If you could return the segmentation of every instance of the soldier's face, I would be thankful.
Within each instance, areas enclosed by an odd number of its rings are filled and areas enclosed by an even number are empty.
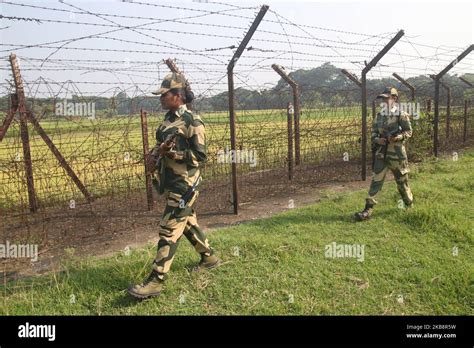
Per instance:
[[[392,96],[393,97],[388,98],[387,100],[389,108],[391,109],[395,102],[396,102],[396,98]]]
[[[381,108],[383,105],[387,105],[388,109],[391,109],[393,105],[396,101],[397,100],[393,97],[388,97],[390,98],[379,98]]]
[[[165,93],[160,96],[160,101],[163,109],[170,110],[178,109],[180,105],[180,97],[179,95],[175,95],[169,92]]]

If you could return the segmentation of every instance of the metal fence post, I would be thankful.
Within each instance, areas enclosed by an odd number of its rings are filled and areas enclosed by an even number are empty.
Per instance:
[[[27,121],[27,111],[25,103],[25,97],[23,83],[21,77],[17,59],[15,54],[11,54],[9,57],[18,100],[18,110],[20,114],[20,132],[23,151],[25,172],[30,211],[34,213],[38,210],[38,205],[37,201],[33,175],[29,137]],[[5,125],[5,132],[8,127],[11,120]]]
[[[2,142],[11,123],[18,109],[18,99],[17,94],[10,94],[10,107],[6,116],[0,128],[0,142]]]
[[[436,75],[432,76],[435,81],[435,100],[434,107],[435,107],[434,114],[434,134],[433,145],[434,153],[435,157],[438,157],[439,147],[438,131],[439,127],[439,95],[440,79],[451,69],[460,61],[464,58],[474,49],[474,45],[470,45],[466,50],[462,52],[462,53],[440,72]]]
[[[467,124],[468,106],[468,100],[465,100],[464,103],[464,112],[463,136],[463,142],[465,143],[467,139]],[[474,85],[469,81],[462,77],[459,77],[459,79],[472,88]]]
[[[295,112],[293,104],[289,101],[287,108],[287,119],[288,141],[288,176],[289,180],[292,180],[293,176],[293,134],[292,127],[293,119],[292,119]]]
[[[348,78],[358,86],[361,90],[362,92],[362,83],[356,76],[345,69],[341,69],[341,72]],[[365,180],[365,172],[364,174],[365,169],[363,168],[367,167],[365,165],[366,158],[365,160],[365,154],[364,157],[361,161],[362,171],[362,180]],[[364,120],[362,120],[362,130],[364,127]],[[363,142],[362,138],[361,140],[361,144]],[[365,132],[361,132],[364,134],[365,134]],[[364,151],[363,151],[364,153],[366,152]]]
[[[149,146],[148,137],[147,114],[143,109],[140,109],[141,123],[142,136],[143,150],[144,159],[145,177],[146,188],[147,202],[147,206],[149,211],[153,210],[153,204],[154,206],[153,197],[153,191],[152,184],[151,171],[148,166]]]
[[[363,68],[361,75],[362,115],[362,131],[361,152],[362,172],[361,176],[363,181],[367,180],[366,179],[367,164],[366,161],[367,139],[367,101],[366,78],[367,74],[378,62],[395,44],[404,34],[404,30],[400,30],[378,54]]]
[[[403,84],[410,89],[411,99],[412,102],[416,101],[415,100],[415,92],[416,90],[414,86],[409,83],[399,75],[397,73],[393,73],[392,76],[394,77]]]
[[[300,115],[301,111],[300,98],[300,91],[298,83],[287,74],[282,66],[273,63],[272,68],[291,86],[293,94],[294,121],[294,131],[295,153],[295,164],[299,165],[301,161],[300,152]]]
[[[257,28],[270,6],[263,5],[242,41],[234,54],[227,67],[228,85],[229,110],[230,132],[231,149],[235,154],[236,146],[236,140],[235,109],[234,84],[233,71],[234,67]],[[232,161],[232,180],[233,202],[233,208],[234,214],[238,214],[238,198],[237,175],[237,167],[235,161]]]
[[[450,133],[451,113],[451,88],[442,82],[441,83],[441,84],[445,89],[447,92],[447,100],[446,119],[446,138],[449,138]]]
[[[27,145],[24,147],[25,157],[25,168],[27,177],[28,189],[30,200],[30,210],[34,213],[37,209],[36,195],[34,187],[32,168],[31,163],[31,159],[27,126],[27,121],[30,121],[36,131],[41,137],[68,175],[83,194],[89,203],[94,199],[77,176],[68,163],[43,129],[36,118],[31,111],[27,111],[25,105],[25,98],[22,80],[19,69],[17,59],[15,54],[11,54],[10,59],[13,75],[15,82],[15,86],[17,90],[18,106],[21,118],[21,130],[23,143]]]

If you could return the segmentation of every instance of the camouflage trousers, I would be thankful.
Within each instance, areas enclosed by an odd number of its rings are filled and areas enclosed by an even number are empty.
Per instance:
[[[383,158],[376,157],[374,165],[373,175],[366,202],[373,205],[377,204],[376,197],[381,190],[388,170],[391,170],[396,181],[398,191],[405,205],[411,205],[413,201],[413,195],[408,183],[408,162],[406,159],[390,158],[388,155],[385,160]]]
[[[159,240],[157,248],[157,254],[153,264],[153,269],[157,272],[160,279],[165,279],[166,275],[169,271],[178,246],[179,241],[183,233],[199,254],[208,256],[213,253],[205,234],[198,225],[195,212],[192,207],[199,193],[196,191],[194,196],[185,208],[179,208],[179,201],[182,195],[171,192],[166,192],[166,199],[167,203],[159,227]]]

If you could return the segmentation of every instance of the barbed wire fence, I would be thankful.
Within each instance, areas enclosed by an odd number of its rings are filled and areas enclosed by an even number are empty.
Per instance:
[[[171,18],[113,14],[63,2],[55,6],[44,6],[3,1],[3,5],[15,11],[15,16],[1,15],[1,20],[35,26],[58,25],[81,30],[67,39],[28,43],[0,43],[1,96],[10,96],[2,103],[0,163],[1,207],[3,238],[37,238],[50,247],[99,235],[105,240],[118,231],[130,231],[142,225],[157,225],[161,206],[154,204],[158,198],[146,178],[144,159],[148,148],[154,145],[154,130],[162,120],[164,113],[157,98],[150,95],[170,69],[164,61],[171,57],[190,82],[197,97],[192,109],[205,121],[208,156],[198,209],[204,213],[237,211],[241,206],[281,194],[294,195],[309,186],[328,181],[363,180],[371,159],[367,142],[372,118],[376,111],[375,99],[382,85],[393,85],[400,90],[400,101],[416,101],[420,108],[412,118],[414,137],[409,143],[409,158],[417,161],[439,152],[456,151],[472,143],[474,117],[468,96],[472,86],[466,78],[461,87],[453,82],[457,74],[472,74],[472,60],[463,47],[438,47],[415,42],[403,34],[380,56],[398,33],[367,34],[299,24],[270,9],[266,10],[255,27],[242,25],[254,22],[260,8],[239,6],[216,2],[196,3],[185,7],[132,1],[118,4],[126,8],[169,11]],[[351,81],[338,68],[319,82],[305,81],[296,88],[280,77],[304,81],[304,72],[329,62],[353,72]],[[15,52],[24,88],[24,112],[18,109],[18,88],[12,73],[11,52]],[[26,114],[33,115],[74,174],[66,169],[33,124],[21,119]],[[414,90],[409,88],[413,76],[427,76]],[[234,123],[229,119],[230,99],[234,100]],[[181,39],[169,42],[165,34],[176,35]],[[228,88],[230,73],[236,85]],[[91,195],[90,200],[73,175]],[[282,76],[273,68],[274,64],[281,68]],[[33,52],[47,52],[41,55],[31,56]],[[235,64],[229,72],[229,61]],[[7,126],[9,114],[13,121]]]

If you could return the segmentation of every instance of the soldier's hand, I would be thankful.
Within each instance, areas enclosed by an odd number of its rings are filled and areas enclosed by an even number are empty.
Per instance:
[[[171,159],[175,159],[176,157],[176,152],[174,151],[168,151],[170,152],[166,152],[165,155],[166,156]]]
[[[384,138],[377,138],[377,144],[381,145],[385,145],[386,143],[386,139]]]
[[[389,142],[391,143],[400,141],[402,138],[402,136],[400,135],[396,135],[398,136],[390,136],[389,138]]]
[[[175,145],[174,141],[168,144],[165,142],[164,142],[159,146],[158,151],[158,153],[163,156],[164,155],[172,149]]]

